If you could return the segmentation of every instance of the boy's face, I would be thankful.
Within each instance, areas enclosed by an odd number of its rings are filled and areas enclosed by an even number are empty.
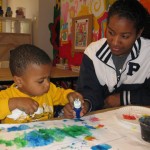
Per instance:
[[[39,65],[35,64],[32,64],[28,65],[24,73],[21,77],[15,77],[19,80],[16,81],[21,83],[17,84],[18,85],[18,89],[24,93],[31,96],[38,96],[43,95],[43,94],[48,92],[50,84],[50,78],[51,68],[51,64]]]

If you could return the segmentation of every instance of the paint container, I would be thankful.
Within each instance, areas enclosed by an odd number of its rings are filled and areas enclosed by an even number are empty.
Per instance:
[[[139,118],[140,125],[141,129],[141,133],[142,139],[148,142],[150,142],[150,116],[147,116]]]
[[[74,100],[74,110],[76,113],[76,118],[80,119],[78,118],[80,118],[81,106],[81,101],[79,99],[75,99],[77,100]]]

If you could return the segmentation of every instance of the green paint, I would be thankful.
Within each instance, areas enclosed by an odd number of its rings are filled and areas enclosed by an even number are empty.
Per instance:
[[[16,138],[15,136],[13,140],[6,140],[0,139],[0,144],[5,144],[7,146],[12,146],[16,145],[17,148],[30,147],[34,147],[48,145],[54,142],[54,141],[59,142],[63,141],[65,138],[66,137],[71,137],[75,138],[82,135],[88,136],[92,135],[89,128],[85,126],[80,126],[74,125],[72,126],[64,126],[64,128],[54,128],[46,129],[42,128],[37,130],[33,130],[29,132],[23,132],[23,134],[21,136],[16,134]]]
[[[0,138],[0,144],[4,144],[9,147],[15,145],[19,148],[24,147],[27,145],[27,141],[25,141],[21,138],[23,137],[17,137],[13,140],[7,140],[9,141],[5,140],[1,140]]]
[[[63,130],[59,128],[54,128],[56,129],[49,129],[47,130],[48,134],[49,134],[53,137],[55,141],[60,142],[64,140],[62,139],[64,139],[66,135],[64,131],[63,133]]]
[[[0,144],[5,144],[7,146],[13,146],[13,141],[10,140],[6,141],[8,140],[4,140],[0,139]]]
[[[19,148],[24,147],[26,146],[28,142],[23,139],[23,137],[17,137],[13,140],[14,144],[15,145]]]
[[[90,133],[88,128],[84,126],[80,126],[74,125],[75,126],[70,126],[64,127],[63,131],[67,134],[66,135],[76,138],[75,137],[85,134],[88,135],[91,135],[91,133]]]

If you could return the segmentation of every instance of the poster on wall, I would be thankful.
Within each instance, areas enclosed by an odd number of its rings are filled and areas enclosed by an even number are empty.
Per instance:
[[[72,51],[75,52],[84,52],[85,48],[89,45],[92,40],[92,24],[93,16],[92,14],[90,15],[82,16],[73,18],[72,21]]]
[[[60,41],[61,45],[69,43],[68,42],[68,23],[66,23],[62,25],[60,35]]]

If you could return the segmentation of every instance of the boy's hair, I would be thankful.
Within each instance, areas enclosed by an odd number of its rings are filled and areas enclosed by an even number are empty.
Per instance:
[[[10,56],[9,65],[12,75],[21,76],[28,65],[33,64],[41,65],[42,64],[51,64],[51,60],[49,56],[48,56],[46,52],[45,52],[41,49],[33,45],[29,44],[24,44],[22,45],[21,45],[14,49],[10,51]]]
[[[142,29],[144,28],[147,22],[149,15],[148,11],[145,9],[143,5],[138,2],[138,0],[117,0],[117,1],[113,3],[109,9],[108,14],[108,24],[110,19],[113,15],[119,15],[117,16],[129,19],[134,22],[137,33]]]

